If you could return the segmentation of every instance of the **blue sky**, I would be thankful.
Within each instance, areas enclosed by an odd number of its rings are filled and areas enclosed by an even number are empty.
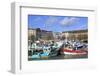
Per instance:
[[[79,30],[88,29],[88,17],[84,17],[72,16],[57,16],[43,15],[28,15],[28,28],[34,28],[32,29],[40,28],[40,29],[49,31],[58,32],[68,31]]]

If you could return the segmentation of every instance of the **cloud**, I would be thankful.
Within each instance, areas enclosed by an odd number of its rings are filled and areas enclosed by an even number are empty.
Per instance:
[[[42,19],[39,17],[38,17],[34,19],[34,21],[38,21]]]
[[[66,17],[60,21],[60,24],[64,26],[67,26],[77,24],[79,22],[79,18],[73,17],[68,18],[70,17],[68,17]]]
[[[59,18],[51,16],[46,20],[45,25],[48,26],[53,26],[51,25],[55,23],[59,20],[57,19]]]
[[[88,26],[86,25],[82,25],[78,28],[81,29],[88,29]]]

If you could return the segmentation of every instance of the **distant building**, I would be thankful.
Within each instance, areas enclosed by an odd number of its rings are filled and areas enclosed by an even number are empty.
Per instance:
[[[62,32],[62,35],[65,36],[66,39],[71,40],[78,40],[76,39],[81,40],[87,40],[88,38],[88,30],[76,30],[74,31],[66,31]]]
[[[28,40],[35,41],[40,39],[45,40],[65,40],[63,39],[72,40],[78,40],[76,39],[81,40],[87,40],[88,38],[88,30],[82,30],[68,31],[63,31],[62,33],[58,32],[54,32],[45,30],[41,30],[40,28],[32,29],[33,28],[28,28]]]
[[[54,39],[53,34],[53,32],[51,31],[41,30],[41,39],[48,40],[53,40]]]
[[[36,30],[31,28],[28,28],[28,39],[31,40],[32,36],[36,37]]]
[[[33,41],[41,39],[46,40],[53,40],[54,39],[52,31],[41,30],[40,28],[35,29],[29,28],[28,29],[28,38],[29,40],[33,40]]]
[[[62,34],[61,32],[53,32],[54,39],[57,40],[61,40]]]

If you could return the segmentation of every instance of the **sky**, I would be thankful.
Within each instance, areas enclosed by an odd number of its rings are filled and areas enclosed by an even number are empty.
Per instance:
[[[46,15],[28,15],[28,28],[33,28],[34,29],[39,28],[43,30],[51,31],[56,32],[61,32],[68,31],[81,30],[88,29],[88,17],[84,17],[74,16],[60,16]]]

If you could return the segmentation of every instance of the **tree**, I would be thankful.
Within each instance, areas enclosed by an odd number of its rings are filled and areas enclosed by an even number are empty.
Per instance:
[[[48,35],[47,38],[47,40],[51,40],[52,38],[52,36]]]
[[[62,40],[65,40],[66,38],[64,34],[62,37]]]
[[[38,28],[36,30],[36,38],[37,40],[41,38],[41,30],[42,29]]]
[[[33,43],[36,39],[37,38],[33,35],[31,35],[31,39]]]

